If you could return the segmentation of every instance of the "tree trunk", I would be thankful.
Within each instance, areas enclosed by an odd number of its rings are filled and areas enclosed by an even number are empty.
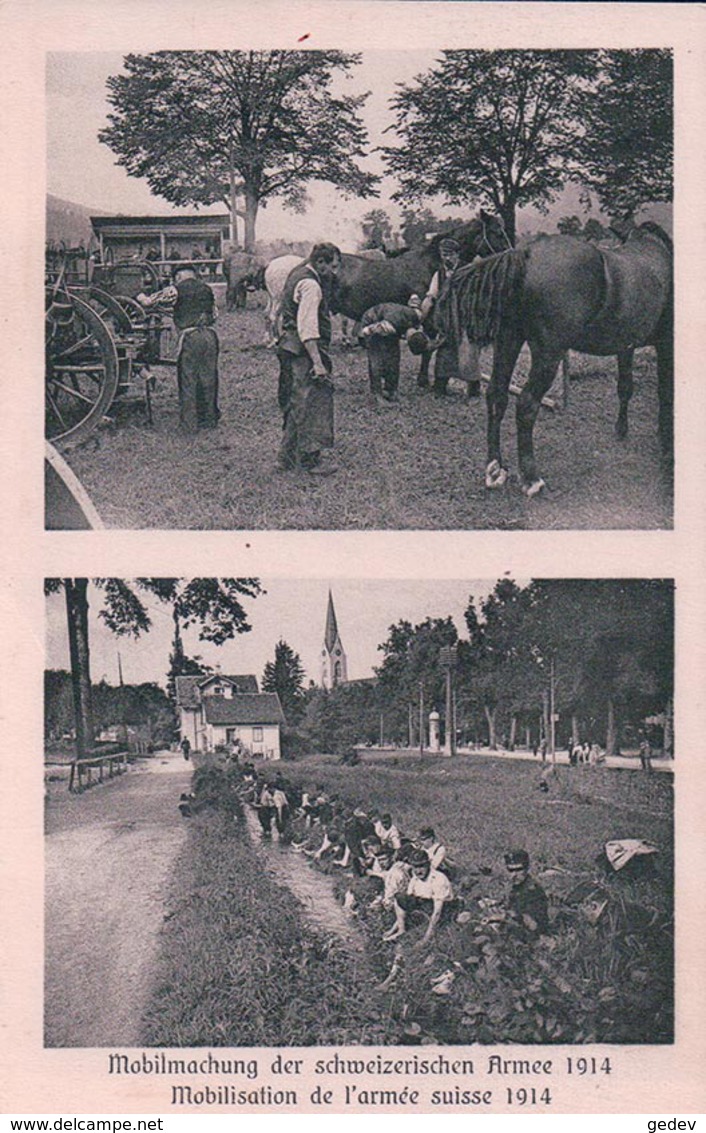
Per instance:
[[[247,253],[253,253],[255,249],[255,238],[256,224],[259,202],[257,197],[254,192],[246,188],[245,195],[244,249]]]
[[[665,721],[663,735],[663,751],[666,756],[672,756],[673,752],[673,702],[670,697],[665,708],[664,713]]]
[[[495,750],[497,746],[496,735],[496,728],[495,709],[491,709],[486,705],[484,705],[484,711],[488,725],[489,737],[489,746],[491,750]]]
[[[572,739],[575,746],[578,743],[580,738],[579,731],[579,725],[578,718],[574,712],[571,717],[571,731]]]
[[[511,719],[511,723],[509,741],[509,750],[514,751],[516,742],[517,722],[517,717],[513,712]]]
[[[531,750],[531,730],[529,726],[525,726],[525,746],[527,750]]]
[[[500,215],[503,221],[506,233],[511,243],[514,247],[516,240],[516,212],[514,202],[505,202],[499,209]]]
[[[84,758],[92,745],[94,736],[92,715],[88,623],[87,579],[64,579],[64,586],[66,603],[76,738],[76,753],[78,758]]]
[[[230,174],[230,203],[231,225],[231,246],[233,250],[238,250],[238,245],[237,216],[238,215],[237,200],[236,172],[233,166],[231,157]]]
[[[606,755],[611,756],[615,754],[616,739],[615,722],[615,713],[613,700],[609,697],[607,708],[606,746]]]

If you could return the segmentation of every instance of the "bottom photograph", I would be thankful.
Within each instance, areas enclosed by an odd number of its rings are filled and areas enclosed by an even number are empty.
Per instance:
[[[237,1047],[519,1044],[666,1044],[674,1041],[674,585],[663,579],[533,579],[504,576],[498,579],[432,580],[197,578],[46,579],[46,657],[44,709],[45,901],[45,1047]]]

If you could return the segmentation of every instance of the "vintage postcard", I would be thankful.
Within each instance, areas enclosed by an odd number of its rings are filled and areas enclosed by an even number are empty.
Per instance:
[[[38,0],[2,8],[5,224],[2,613],[7,634],[2,685],[7,774],[3,800],[2,1111],[14,1114],[535,1114],[694,1115],[704,1111],[701,691],[706,674],[702,352],[704,13],[698,6],[373,0],[117,4]]]

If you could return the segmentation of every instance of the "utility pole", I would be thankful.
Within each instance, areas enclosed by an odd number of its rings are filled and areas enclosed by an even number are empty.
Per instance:
[[[557,717],[555,710],[555,678],[554,657],[552,654],[550,665],[550,750],[552,763],[556,764],[556,743],[555,745],[556,733],[555,728]]]
[[[444,647],[440,650],[439,659],[440,666],[446,670],[446,719],[444,753],[450,757],[456,753],[455,737],[454,700],[454,685],[453,676],[457,661],[457,645]]]

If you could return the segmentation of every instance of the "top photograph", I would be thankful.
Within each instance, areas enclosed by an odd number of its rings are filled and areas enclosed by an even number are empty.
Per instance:
[[[58,52],[47,55],[47,188],[45,274],[45,524],[47,529],[292,530],[416,530],[671,529],[673,522],[673,56],[669,49],[368,51],[306,50],[160,51],[144,54]]]

